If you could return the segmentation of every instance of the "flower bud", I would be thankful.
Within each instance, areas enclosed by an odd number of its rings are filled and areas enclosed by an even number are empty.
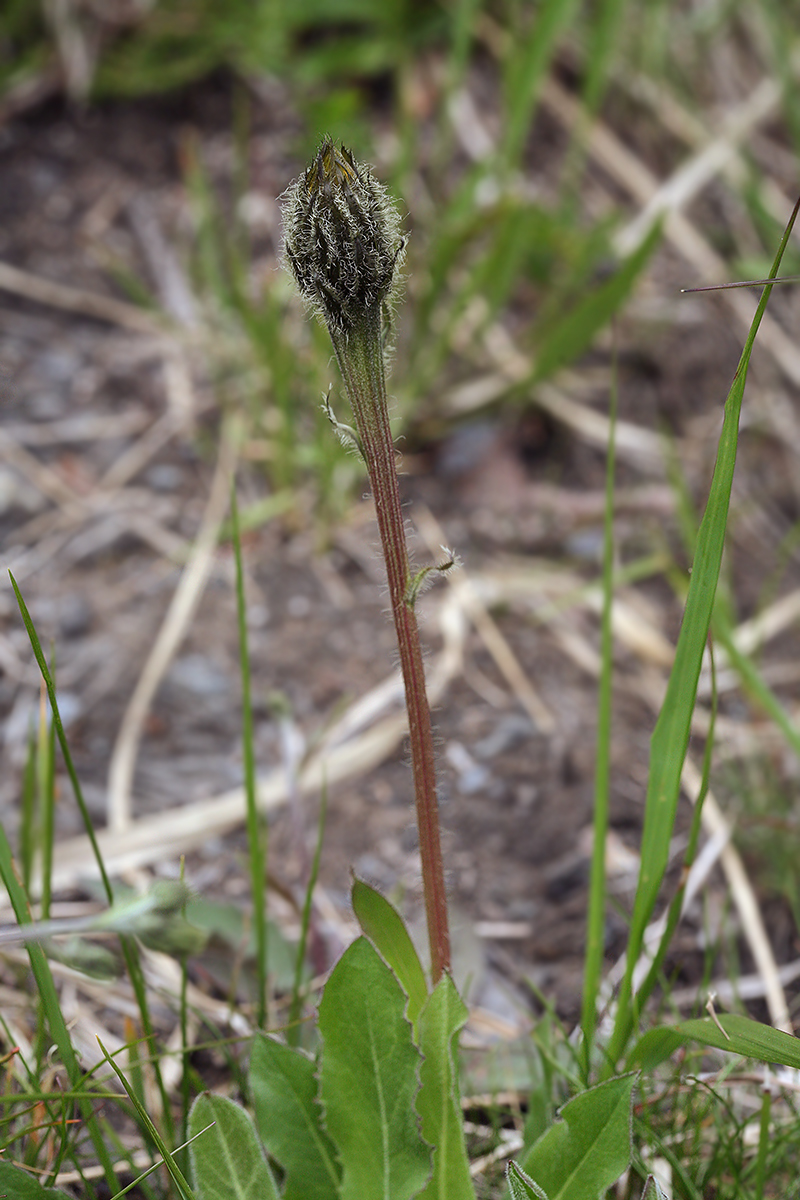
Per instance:
[[[368,169],[356,163],[350,151],[326,137],[309,167],[289,188],[283,198],[285,256],[302,295],[306,297],[333,333],[347,333],[366,320],[380,319],[382,306],[390,297],[404,250],[399,218],[385,188],[373,178]]]

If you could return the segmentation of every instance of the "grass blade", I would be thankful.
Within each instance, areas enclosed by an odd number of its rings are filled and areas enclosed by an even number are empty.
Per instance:
[[[608,1073],[623,1053],[633,1025],[632,979],[647,925],[654,909],[666,867],[680,788],[681,773],[689,741],[691,718],[719,577],[738,442],[739,419],[749,363],[757,332],[771,293],[770,285],[762,293],[726,403],[723,425],[708,501],[699,532],[685,611],[665,699],[651,740],[651,756],[641,854],[642,863],[631,923],[625,976],[621,987],[615,1026],[609,1046]],[[800,207],[798,199],[772,266],[770,278],[776,276]]]
[[[267,1021],[267,992],[268,958],[266,909],[268,889],[266,875],[267,845],[267,822],[259,812],[257,803],[250,672],[242,555],[235,482],[231,484],[231,523],[236,575],[237,616],[242,696],[242,736],[246,808],[246,822],[250,871],[255,942],[257,999],[256,1014],[259,1028],[265,1028]]]
[[[614,581],[614,517],[615,439],[617,408],[616,364],[615,362],[610,395],[609,437],[607,453],[602,584],[603,588],[603,604],[601,618],[601,672],[599,685],[594,801],[593,839],[581,1023],[583,1036],[582,1051],[584,1076],[588,1081],[604,952],[606,887],[605,854],[609,821],[613,651],[612,616]]]
[[[289,1026],[287,1036],[290,1045],[298,1045],[300,1040],[301,986],[303,970],[305,963],[312,911],[314,891],[318,877],[327,815],[327,785],[323,783],[321,793],[317,840],[306,890],[301,918],[301,931],[296,953],[292,997],[289,1016]]]
[[[80,1093],[83,1076],[61,1010],[52,974],[42,948],[35,942],[26,947],[36,986],[52,1037],[56,1044],[58,1055],[76,1092]],[[10,847],[4,829],[0,824],[0,876],[7,891],[18,923],[22,925],[30,922],[27,898],[17,876]],[[78,1105],[99,1161],[102,1165],[106,1181],[111,1191],[115,1190],[116,1181],[112,1165],[89,1098],[84,1092],[79,1096]]]
[[[164,1164],[179,1192],[187,1200],[196,1200],[195,1195],[160,1133],[142,1104],[134,1089],[130,1086],[123,1073],[108,1053],[102,1042],[97,1039],[105,1060],[117,1077],[137,1113],[140,1122],[164,1160]]]
[[[20,611],[47,693],[52,715],[53,724],[76,801],[98,868],[103,888],[110,907],[114,905],[114,894],[102,857],[68,744],[59,710],[54,679],[46,660],[33,622],[13,574],[9,570],[9,576]],[[171,1137],[173,1133],[171,1110],[159,1063],[144,981],[135,944],[128,936],[120,939],[128,973],[133,987],[153,1062],[154,1072],[161,1097],[165,1121]]]
[[[109,905],[114,903],[113,891],[102,859],[90,816],[83,795],[69,748],[59,710],[54,680],[44,655],[39,638],[31,617],[13,574],[9,570],[9,577],[34,654],[38,666],[46,688],[51,710],[53,723],[62,753],[65,765],[98,868],[104,891]]]

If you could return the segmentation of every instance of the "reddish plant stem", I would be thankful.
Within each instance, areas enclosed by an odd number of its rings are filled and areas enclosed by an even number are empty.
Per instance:
[[[417,620],[413,607],[408,602],[408,590],[411,577],[387,402],[379,311],[366,315],[362,324],[347,335],[332,331],[334,347],[351,404],[374,497],[405,688],[424,894],[434,983],[451,967],[447,906],[440,838],[432,729]]]

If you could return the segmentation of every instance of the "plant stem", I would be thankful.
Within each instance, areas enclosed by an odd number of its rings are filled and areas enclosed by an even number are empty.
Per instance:
[[[451,966],[446,894],[440,837],[432,729],[416,613],[407,596],[411,577],[387,401],[379,308],[366,313],[362,322],[347,332],[331,330],[333,344],[350,400],[372,488],[387,576],[405,689],[424,892],[434,983]]]

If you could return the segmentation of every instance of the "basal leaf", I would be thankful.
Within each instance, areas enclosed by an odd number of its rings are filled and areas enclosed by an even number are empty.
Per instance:
[[[573,1098],[560,1111],[560,1118],[534,1145],[524,1160],[524,1170],[550,1200],[597,1200],[619,1177],[629,1164],[631,1155],[631,1097],[636,1075],[631,1074],[614,1078]]]
[[[226,1097],[204,1093],[194,1102],[189,1119],[189,1131],[191,1136],[205,1131],[190,1144],[190,1152],[196,1192],[200,1200],[279,1200],[275,1183],[260,1146],[252,1123],[245,1110]]]
[[[67,1200],[66,1193],[58,1189],[46,1188],[32,1175],[4,1161],[0,1166],[0,1200],[5,1200],[6,1195],[9,1200]]]
[[[507,1179],[511,1200],[548,1200],[546,1193],[513,1161],[508,1164]]]
[[[474,1200],[475,1194],[471,1179],[464,1141],[463,1119],[459,1098],[457,1059],[458,1034],[468,1018],[468,1011],[449,976],[444,975],[427,1001],[418,1019],[416,1030],[418,1046],[424,1057],[420,1072],[421,1085],[416,1104],[421,1120],[422,1135],[433,1147],[433,1175],[420,1195],[421,1200]]]
[[[333,1144],[323,1128],[321,1108],[317,1100],[318,1086],[315,1063],[304,1054],[264,1035],[257,1035],[253,1044],[249,1077],[258,1132],[269,1153],[284,1169],[283,1200],[333,1200],[337,1197],[341,1173]]]
[[[376,890],[361,880],[355,879],[352,890],[352,902],[355,914],[364,934],[370,939],[396,975],[408,996],[407,1016],[413,1025],[429,995],[425,975],[419,957],[401,916],[390,902]]]
[[[413,1104],[419,1085],[418,1073],[421,1057],[412,1040],[412,1027],[405,1017],[406,997],[400,984],[371,944],[362,936],[347,949],[328,980],[319,1009],[319,1028],[323,1041],[321,1060],[321,1093],[327,1129],[337,1147],[343,1171],[341,1190],[342,1200],[406,1200],[421,1191],[431,1172],[431,1150],[419,1133]]]

